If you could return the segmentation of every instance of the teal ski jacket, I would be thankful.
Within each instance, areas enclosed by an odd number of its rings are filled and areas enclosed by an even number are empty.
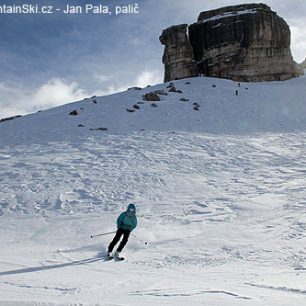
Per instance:
[[[127,210],[119,215],[119,216],[117,220],[117,225],[118,229],[121,229],[130,231],[130,232],[135,229],[137,225],[136,208],[134,204],[129,204]]]

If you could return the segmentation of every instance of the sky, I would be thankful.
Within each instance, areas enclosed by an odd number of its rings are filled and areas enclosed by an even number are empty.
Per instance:
[[[263,2],[251,0],[143,0],[139,1],[121,0],[14,0],[0,0],[0,9],[5,5],[35,4],[53,7],[53,14],[0,14],[0,118],[21,114],[22,115],[79,100],[92,95],[104,95],[124,90],[130,87],[151,85],[163,82],[163,66],[162,61],[163,47],[158,40],[163,29],[176,24],[195,22],[200,12],[224,6],[244,3]],[[291,49],[295,61],[302,62],[306,55],[306,0],[268,0],[264,2],[285,19],[291,30]],[[61,11],[68,5],[84,5],[87,4],[109,6],[112,14],[70,14],[65,14]],[[129,6],[134,9],[138,3],[139,13],[115,14],[116,7]]]

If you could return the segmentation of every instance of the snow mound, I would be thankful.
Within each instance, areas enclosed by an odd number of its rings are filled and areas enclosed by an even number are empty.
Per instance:
[[[293,132],[306,130],[306,104],[304,98],[306,94],[306,76],[281,82],[255,83],[238,83],[228,80],[200,77],[181,80],[172,82],[176,91],[171,91],[168,83],[149,87],[142,89],[131,89],[121,93],[103,97],[94,97],[23,117],[0,123],[1,145],[18,144],[41,143],[63,140],[73,141],[82,137],[94,137],[98,134],[124,134],[142,131],[167,131],[200,132],[219,134],[243,134],[269,132]],[[143,96],[151,92],[158,92],[161,101],[144,101]]]

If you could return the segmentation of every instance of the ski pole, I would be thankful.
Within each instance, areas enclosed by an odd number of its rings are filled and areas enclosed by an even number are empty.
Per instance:
[[[113,231],[111,232],[103,233],[89,236],[92,238],[100,236],[102,236],[115,233],[117,231]]]
[[[140,238],[133,234],[131,234],[132,236],[145,243],[146,246],[148,243],[148,242]]]

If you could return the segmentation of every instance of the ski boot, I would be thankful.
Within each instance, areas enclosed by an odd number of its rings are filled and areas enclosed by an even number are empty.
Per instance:
[[[115,258],[116,261],[122,261],[125,259],[122,257],[120,257],[120,252],[116,251],[115,254],[114,258]]]
[[[106,258],[108,260],[112,260],[113,258],[113,257],[110,251],[107,251]]]

